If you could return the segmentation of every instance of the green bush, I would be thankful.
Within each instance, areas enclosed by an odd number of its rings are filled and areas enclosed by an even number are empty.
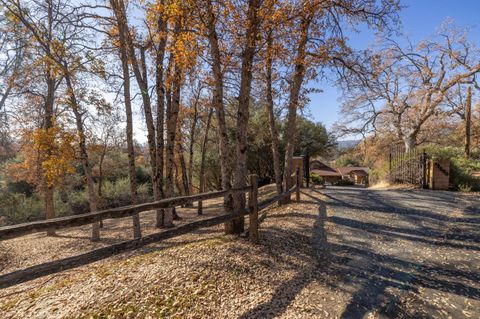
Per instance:
[[[29,197],[23,194],[14,193],[10,193],[2,190],[0,193],[0,216],[5,216],[8,223],[18,223],[30,221],[40,220],[45,218],[43,202],[39,197],[35,194]]]
[[[129,178],[123,178],[113,182],[108,181],[104,183],[103,188],[103,199],[101,205],[102,208],[108,208],[124,206],[132,204],[131,203],[130,189]],[[145,202],[153,199],[150,197],[150,188],[149,184],[144,183],[137,186],[138,200],[140,202]]]
[[[324,183],[324,178],[314,173],[310,173],[310,179],[313,185],[323,185]]]
[[[135,173],[137,185],[145,184],[147,183],[151,183],[151,176],[148,170],[143,166],[136,166],[136,170]]]
[[[8,223],[14,224],[25,222],[45,219],[44,206],[43,200],[39,194],[35,193],[31,196],[19,193],[12,193],[6,187],[0,190],[0,216],[5,216]],[[56,216],[65,216],[86,213],[90,211],[88,196],[88,192],[84,189],[80,190],[64,190],[56,191],[54,195],[54,203]],[[115,182],[105,182],[103,190],[104,195],[99,204],[99,209],[105,209],[122,206],[130,205],[130,187],[128,178],[122,178]],[[139,203],[153,200],[150,194],[150,184],[139,184],[137,190]]]

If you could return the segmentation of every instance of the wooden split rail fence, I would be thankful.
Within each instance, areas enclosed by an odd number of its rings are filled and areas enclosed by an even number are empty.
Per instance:
[[[156,233],[138,238],[117,243],[78,255],[48,262],[5,274],[0,276],[0,289],[5,288],[64,270],[70,269],[110,257],[114,255],[125,251],[139,248],[153,243],[172,238],[203,228],[221,224],[243,216],[249,215],[249,237],[252,242],[257,243],[259,238],[258,232],[259,220],[258,213],[275,203],[281,201],[296,191],[296,201],[300,201],[300,177],[297,169],[296,178],[296,183],[292,188],[285,192],[268,199],[258,202],[258,178],[255,174],[250,176],[250,185],[245,187],[166,199],[154,202],[117,208],[95,212],[26,223],[9,226],[0,227],[0,241],[14,238],[51,229],[61,229],[85,225],[111,218],[123,218],[142,212],[164,208],[171,208],[185,204],[195,202],[232,195],[236,193],[249,193],[249,208],[242,212],[228,212],[224,214],[196,221],[160,231]]]

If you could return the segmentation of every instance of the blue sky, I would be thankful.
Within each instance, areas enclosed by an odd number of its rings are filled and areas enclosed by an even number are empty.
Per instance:
[[[401,2],[406,7],[400,12],[401,24],[401,32],[409,37],[413,43],[426,38],[434,34],[437,29],[446,18],[452,18],[457,26],[464,27],[471,27],[470,39],[480,45],[480,0],[405,0]],[[339,112],[341,92],[332,84],[320,82],[308,84],[324,91],[318,94],[313,94],[310,96],[311,100],[309,107],[309,111],[314,121],[324,123],[328,130],[340,117]],[[362,28],[362,31],[358,33],[348,32],[350,46],[356,49],[365,49],[375,41],[374,33],[369,30]]]

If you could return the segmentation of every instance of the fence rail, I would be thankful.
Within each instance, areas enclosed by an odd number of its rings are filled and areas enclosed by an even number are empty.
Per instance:
[[[45,231],[49,229],[59,229],[72,227],[86,225],[108,219],[122,218],[131,216],[146,211],[164,208],[169,208],[197,201],[211,199],[221,197],[230,194],[241,192],[246,192],[252,189],[250,185],[242,188],[198,194],[189,196],[177,197],[165,199],[159,201],[127,206],[111,209],[95,212],[56,218],[45,220],[19,224],[10,226],[0,227],[0,241],[18,237],[33,233]]]
[[[286,192],[268,199],[258,202],[258,176],[252,175],[250,179],[251,185],[245,187],[223,191],[211,192],[202,194],[172,198],[154,202],[79,215],[3,227],[0,228],[0,240],[15,238],[36,232],[44,231],[51,228],[65,228],[83,225],[109,218],[117,218],[126,217],[144,211],[174,207],[185,203],[222,197],[228,194],[243,192],[249,192],[249,208],[242,212],[230,213],[203,219],[178,226],[136,239],[124,241],[100,248],[78,255],[48,262],[5,274],[0,276],[0,289],[9,287],[61,271],[74,268],[107,258],[125,251],[139,248],[153,243],[183,235],[201,228],[215,226],[243,216],[250,215],[249,236],[253,242],[258,242],[258,226],[261,221],[258,217],[258,212],[264,209],[297,191],[296,201],[299,200],[300,179],[298,176],[296,185]]]

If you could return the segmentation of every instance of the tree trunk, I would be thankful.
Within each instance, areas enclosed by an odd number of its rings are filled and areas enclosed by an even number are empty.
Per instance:
[[[201,157],[200,167],[199,174],[199,193],[201,193],[205,192],[205,186],[206,181],[205,174],[205,162],[206,152],[208,140],[208,136],[213,112],[213,108],[211,108],[208,114],[205,130],[205,131],[202,142]],[[203,213],[203,202],[199,200],[198,207],[198,215],[202,215]]]
[[[236,161],[234,179],[234,187],[238,188],[246,186],[247,182],[247,145],[248,123],[250,116],[250,93],[252,85],[252,77],[253,57],[255,56],[256,44],[256,40],[260,24],[258,13],[261,1],[259,0],[249,0],[248,7],[248,16],[245,41],[245,47],[243,52],[242,65],[240,77],[240,90],[238,98],[238,103],[236,133]],[[233,234],[240,234],[244,228],[244,217],[239,217],[226,224],[228,225],[225,232]],[[235,213],[243,213],[245,209],[245,193],[237,193],[233,197],[233,202]]]
[[[175,64],[172,85],[172,89],[171,102],[167,101],[167,130],[166,153],[166,177],[165,194],[167,198],[174,196],[174,187],[175,183],[174,172],[175,165],[174,161],[175,153],[175,144],[177,125],[179,109],[180,97],[181,71],[179,66]],[[166,227],[173,227],[173,221],[174,213],[172,209],[167,209],[165,214],[164,225]],[[171,57],[171,62],[173,63],[175,57]]]
[[[269,30],[267,36],[267,46],[266,69],[266,99],[267,97],[266,106],[266,111],[268,115],[270,132],[271,135],[272,145],[271,144],[273,160],[275,179],[277,194],[281,194],[283,191],[281,167],[280,166],[280,157],[279,146],[278,133],[275,119],[274,108],[273,96],[272,81],[272,71],[273,47],[272,49],[273,39],[272,30]]]
[[[417,135],[417,133],[416,132],[412,132],[408,134],[404,137],[405,152],[408,152],[414,149],[416,145]]]
[[[83,121],[83,116],[80,110],[80,107],[76,98],[71,77],[67,66],[65,66],[65,78],[69,97],[72,109],[75,116],[78,138],[81,161],[85,175],[89,200],[90,211],[94,212],[98,210],[98,202],[91,170],[86,144],[86,140]],[[98,222],[92,224],[92,234],[91,241],[97,241],[100,239],[100,227]]]
[[[465,111],[465,155],[467,159],[470,158],[471,142],[471,110],[472,96],[472,92],[471,87],[468,87],[466,102]]]
[[[106,155],[107,149],[107,141],[103,141],[105,142],[105,144],[100,155],[99,163],[98,164],[99,168],[98,187],[98,196],[100,199],[103,195],[103,190],[102,192],[103,184],[103,163]]]
[[[190,192],[189,183],[187,170],[183,147],[181,143],[182,142],[178,142],[178,152],[180,164],[182,179],[182,183],[184,196],[186,196],[190,195]],[[191,206],[191,202],[185,205],[187,206]]]
[[[261,0],[249,0],[248,16],[245,47],[243,54],[241,72],[240,86],[236,128],[236,161],[234,177],[234,187],[238,188],[246,186],[247,170],[247,140],[249,113],[249,106],[252,76],[253,59],[255,54],[256,46],[256,40],[260,24],[258,16],[258,12]],[[226,223],[226,233],[240,234],[244,229],[244,218],[243,216]],[[233,195],[234,201],[234,209],[235,213],[243,213],[245,209],[245,193],[237,193]]]
[[[126,52],[133,70],[137,84],[140,90],[147,129],[147,141],[149,152],[153,193],[155,200],[161,200],[161,191],[159,191],[156,169],[157,162],[156,158],[157,152],[155,134],[155,127],[153,119],[149,89],[144,46],[140,48],[140,61],[138,60],[135,52],[135,48],[128,24],[125,7],[123,0],[111,0],[118,26],[119,34],[121,34],[123,38]],[[157,212],[158,216],[162,212]]]
[[[98,165],[99,169],[98,184],[98,200],[99,202],[102,198],[103,194],[103,163],[106,155],[107,147],[107,139],[105,140],[104,141],[105,145],[103,147],[100,157]],[[104,224],[102,220],[99,223],[99,227],[103,229]]]
[[[9,83],[7,87],[3,93],[1,93],[2,96],[0,100],[0,112],[2,112],[2,110],[4,107],[6,101],[13,87],[13,82],[8,81],[10,82]]]
[[[128,162],[129,177],[131,198],[132,205],[137,204],[137,190],[135,168],[135,159],[133,139],[133,129],[132,110],[130,92],[130,79],[128,61],[128,57],[126,47],[126,42],[124,32],[119,32],[119,40],[120,44],[119,48],[123,79],[124,83],[123,87],[124,99],[126,114],[126,136],[127,140]],[[139,215],[137,214],[132,216],[134,238],[140,238],[141,236],[140,222]],[[116,0],[109,0],[115,13],[118,11]],[[117,26],[120,31],[122,27],[117,18]]]
[[[293,156],[296,137],[296,128],[297,124],[296,121],[298,104],[301,87],[303,82],[306,69],[305,68],[306,47],[308,39],[309,29],[312,17],[311,15],[307,14],[307,16],[302,18],[300,26],[301,31],[297,49],[295,68],[290,88],[290,94],[288,106],[288,111],[286,129],[285,135],[286,139],[285,159],[284,174],[283,178],[286,192],[288,190],[293,186],[291,176],[293,173]]]
[[[47,93],[45,101],[44,118],[43,128],[47,132],[54,127],[54,99],[56,83],[54,75],[52,70],[47,70]],[[46,219],[50,219],[55,217],[54,198],[54,189],[53,185],[49,185],[48,179],[43,172],[42,176],[44,187],[44,193],[45,209]],[[48,236],[52,236],[56,234],[54,229],[50,229],[46,232]],[[51,150],[47,150],[47,158],[50,154]]]
[[[198,121],[198,102],[201,94],[202,88],[200,87],[195,98],[194,105],[193,104],[194,110],[194,111],[191,128],[190,127],[189,148],[189,157],[188,174],[187,179],[188,177],[188,183],[189,193],[193,195],[193,164],[194,146],[195,136],[197,123]]]
[[[46,185],[44,191],[45,210],[46,214],[46,220],[50,219],[55,218],[54,197],[54,188],[55,187]],[[56,231],[52,228],[47,230],[47,236],[54,236]]]
[[[156,56],[156,84],[157,106],[156,138],[156,171],[155,169],[158,191],[163,199],[165,194],[163,190],[164,184],[164,125],[165,103],[164,74],[164,69],[163,64],[165,56],[167,23],[163,19],[161,16],[158,21],[158,32],[163,35],[160,40],[158,50]],[[164,215],[164,210],[158,210],[156,216],[156,227],[163,227]]]
[[[214,83],[212,100],[212,104],[216,111],[218,123],[219,147],[220,156],[221,176],[222,190],[229,190],[231,187],[231,176],[229,168],[230,162],[229,155],[228,138],[225,114],[223,99],[224,90],[224,86],[222,68],[222,63],[220,50],[216,28],[216,18],[211,0],[206,0],[207,14],[207,22],[208,36],[210,47],[210,51],[212,59],[212,71],[214,78]],[[224,209],[226,213],[232,210],[232,198],[228,195],[224,197]]]
[[[141,72],[142,70],[140,80],[137,75],[137,81],[142,91],[142,97],[144,109],[144,114],[147,127],[147,142],[149,146],[149,152],[151,171],[152,185],[154,200],[157,201],[162,199],[162,190],[158,180],[160,167],[156,166],[163,162],[156,159],[160,152],[156,143],[156,130],[153,117],[150,97],[148,91],[149,88],[148,83],[147,71],[145,55],[145,50],[142,46],[140,50],[141,56],[140,63],[141,61]],[[156,225],[160,224],[163,216],[163,210],[156,210]],[[131,57],[132,62],[136,57]],[[141,87],[139,81],[143,83]],[[163,131],[161,133],[163,136]]]

